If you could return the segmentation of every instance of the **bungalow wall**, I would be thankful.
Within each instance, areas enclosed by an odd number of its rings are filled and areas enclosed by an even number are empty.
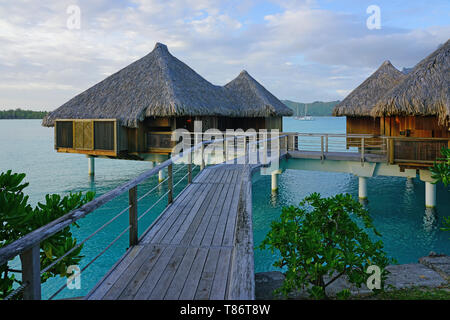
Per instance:
[[[433,116],[394,116],[390,117],[381,117],[380,122],[381,132],[386,136],[397,137],[390,142],[390,161],[393,163],[403,163],[412,164],[431,165],[435,160],[441,156],[440,151],[443,147],[450,147],[450,133],[448,127],[439,124],[437,117]]]
[[[446,138],[450,137],[450,133],[447,126],[443,126],[438,123],[437,117],[433,116],[393,116],[391,117],[384,117],[380,118],[380,127],[382,135],[391,136],[402,136],[406,137],[429,138]]]
[[[112,119],[59,119],[55,121],[55,148],[60,152],[80,153],[90,155],[128,158],[127,155],[135,156],[142,153],[153,153],[168,154],[175,144],[171,139],[172,131],[178,128],[184,128],[192,132],[194,131],[194,120],[202,121],[202,130],[205,131],[211,128],[217,128],[223,131],[227,129],[241,129],[246,130],[252,128],[257,130],[266,129],[278,129],[282,132],[282,117],[262,118],[235,118],[211,116],[193,117],[185,116],[183,117],[149,117],[138,123],[138,128],[129,128],[120,126],[116,120]]]
[[[367,134],[376,136],[380,135],[380,118],[376,118],[368,116],[362,117],[351,117],[347,116],[346,121],[346,130],[347,134]],[[365,144],[367,149],[375,149],[381,145],[381,139],[377,138],[370,138],[365,140]],[[361,147],[361,138],[347,138],[347,148],[354,147]]]

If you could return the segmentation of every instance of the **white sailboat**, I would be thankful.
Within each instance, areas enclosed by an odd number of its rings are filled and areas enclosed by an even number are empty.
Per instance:
[[[314,120],[312,116],[307,116],[307,109],[308,105],[306,103],[305,106],[305,115],[302,117],[298,117],[296,118],[297,120],[308,121]]]

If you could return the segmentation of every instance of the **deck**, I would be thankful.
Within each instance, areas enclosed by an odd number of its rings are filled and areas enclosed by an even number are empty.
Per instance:
[[[324,160],[347,161],[363,161],[361,153],[357,152],[324,152],[323,155]],[[310,151],[296,150],[292,150],[288,152],[290,158],[301,159],[309,159],[322,160],[322,151]],[[386,155],[382,154],[364,154],[364,162],[386,162]]]
[[[185,190],[181,192],[174,201],[142,236],[137,245],[129,249],[126,253],[86,297],[86,299],[128,299],[146,300],[151,299],[187,300],[254,298],[253,253],[253,237],[249,212],[245,212],[247,198],[246,181],[250,181],[250,174],[243,165],[219,165],[204,169]],[[243,223],[238,222],[243,219],[247,220]],[[239,225],[244,226],[241,231]],[[238,265],[244,263],[244,267]]]

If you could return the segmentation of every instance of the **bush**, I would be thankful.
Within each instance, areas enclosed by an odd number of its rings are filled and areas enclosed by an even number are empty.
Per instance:
[[[5,173],[0,173],[0,247],[5,246],[21,238],[30,232],[47,224],[71,211],[80,207],[94,198],[94,192],[89,192],[84,195],[82,193],[70,194],[64,197],[57,195],[46,195],[44,203],[40,203],[33,209],[28,203],[29,197],[25,195],[23,191],[29,184],[23,182],[25,174],[12,173],[10,170]],[[40,255],[41,268],[42,270],[77,245],[77,241],[73,236],[69,226],[39,244],[41,249]],[[46,272],[41,275],[41,281],[44,282],[49,278],[58,275],[62,277],[68,276],[66,272],[68,266],[78,264],[83,256],[81,255],[82,245],[68,255]],[[11,270],[7,264],[0,265],[0,298],[4,298],[12,292],[14,283],[22,283],[14,276],[19,270]]]
[[[371,241],[368,234],[351,219],[351,215],[359,219],[367,230],[372,230],[376,235],[380,236],[373,226],[370,216],[360,203],[356,201],[349,195],[340,194],[329,198],[323,198],[317,193],[313,193],[302,201],[299,206],[284,207],[279,221],[272,222],[271,229],[259,247],[261,249],[269,248],[272,252],[278,250],[281,256],[274,264],[274,266],[286,269],[284,282],[279,291],[287,297],[291,292],[301,289],[307,289],[311,297],[318,299],[327,298],[325,288],[342,276],[346,276],[349,282],[359,287],[366,282],[370,274],[366,273],[368,266],[375,265],[380,267],[382,286],[388,273],[384,268],[393,261],[386,257],[381,240],[375,242]],[[346,298],[349,294],[348,289],[338,293],[338,298]]]
[[[447,188],[450,184],[450,149],[443,147],[441,153],[443,157],[438,159],[443,162],[439,163],[435,162],[433,167],[430,170],[432,174],[432,178],[436,180],[435,183],[442,182]],[[444,218],[442,231],[450,231],[450,216]]]

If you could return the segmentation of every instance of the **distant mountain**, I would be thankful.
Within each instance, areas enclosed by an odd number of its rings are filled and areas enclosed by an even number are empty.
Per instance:
[[[404,74],[407,74],[411,72],[414,68],[415,67],[409,67],[411,68],[402,67],[404,68],[400,71]]]
[[[288,100],[282,100],[283,103],[294,111],[294,116],[305,116],[305,107],[307,104],[307,115],[312,116],[332,116],[333,109],[340,101],[323,102],[319,101],[314,102],[310,103],[304,103],[296,102]]]

